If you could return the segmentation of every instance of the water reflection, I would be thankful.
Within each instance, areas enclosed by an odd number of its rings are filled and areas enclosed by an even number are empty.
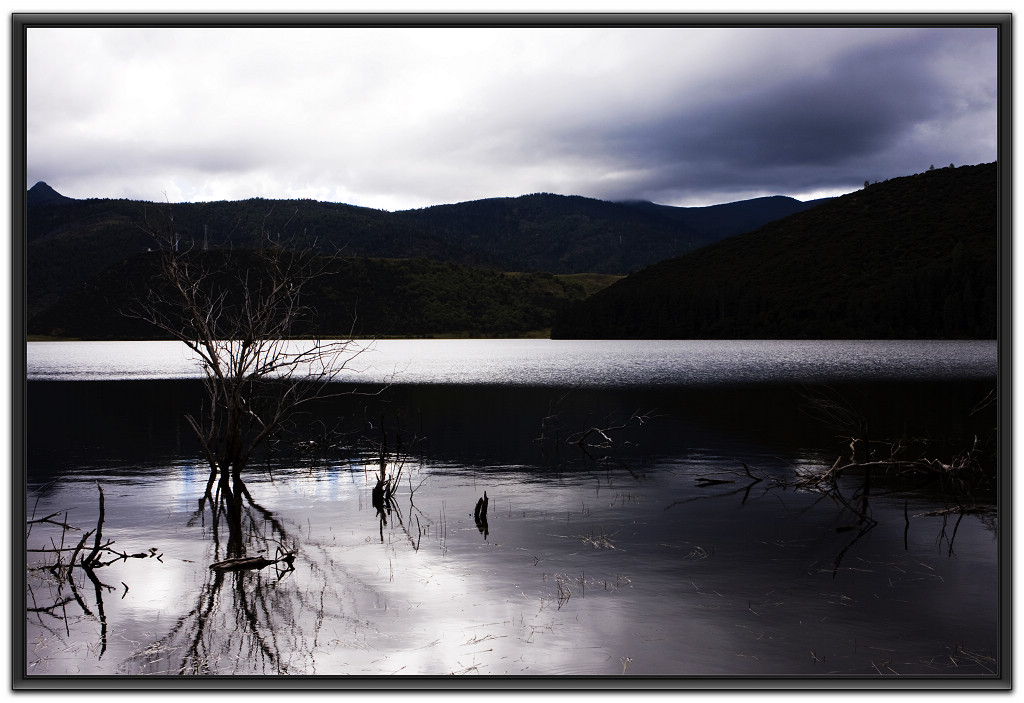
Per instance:
[[[290,563],[274,563],[271,572],[255,568],[211,568],[193,606],[172,625],[168,633],[127,658],[122,667],[123,673],[213,675],[260,673],[265,674],[303,673],[305,667],[292,670],[292,662],[298,657],[309,657],[310,653],[294,647],[303,638],[297,623],[286,617],[294,606],[293,601],[297,594],[284,579],[294,571]]]
[[[83,616],[98,623],[96,659],[101,661],[107,650],[108,638],[108,622],[104,604],[104,595],[117,591],[116,587],[100,580],[110,570],[100,571],[106,567],[133,559],[162,559],[156,548],[130,554],[113,547],[114,540],[104,539],[105,503],[102,486],[98,485],[98,516],[94,527],[84,532],[76,545],[73,540],[82,529],[69,523],[69,511],[56,511],[41,517],[32,517],[27,521],[28,552],[42,557],[30,569],[27,585],[31,605],[27,609],[28,618],[35,618],[44,630],[54,634],[53,624],[62,622],[66,634],[70,637],[70,622],[74,614],[69,614],[69,607],[73,610],[76,605]],[[37,593],[37,588],[48,586],[49,594]],[[122,581],[120,585],[124,587],[123,599],[130,587]],[[91,599],[85,581],[92,586]],[[31,541],[33,528],[37,533],[35,541]],[[38,533],[49,528],[40,539]]]
[[[370,342],[340,380],[353,383],[403,382],[412,384],[503,385],[595,388],[667,385],[716,386],[731,383],[822,383],[843,380],[988,378],[996,374],[997,357],[995,340],[643,340],[453,339],[399,339]],[[85,342],[28,342],[28,378],[58,380],[179,379],[203,377],[201,366],[183,343],[164,341],[143,342],[93,341]]]
[[[34,601],[46,610],[30,612],[30,658],[36,671],[145,674],[366,674],[837,675],[985,675],[994,669],[998,625],[995,544],[997,522],[986,487],[944,474],[924,484],[922,476],[883,470],[876,463],[893,457],[888,439],[921,436],[920,427],[942,427],[945,438],[974,437],[992,418],[949,411],[974,405],[978,387],[910,387],[862,397],[872,452],[857,455],[846,432],[808,418],[806,389],[604,392],[397,387],[369,408],[327,403],[307,419],[310,445],[284,441],[248,474],[235,507],[203,492],[203,472],[189,472],[173,441],[157,433],[149,449],[118,449],[101,471],[95,461],[109,441],[107,425],[147,425],[177,408],[148,408],[128,418],[72,389],[65,398],[50,386],[48,400],[74,399],[75,422],[47,411],[34,430],[60,436],[82,418],[98,432],[95,451],[72,444],[58,463],[59,450],[41,444],[31,455],[33,495],[41,515],[76,505],[97,476],[108,488],[104,534],[135,554],[158,545],[160,556],[111,564],[100,576],[103,615],[84,572],[75,584],[88,613],[44,569],[30,579]],[[239,556],[259,560],[237,570],[209,568]],[[903,410],[922,399],[940,400],[908,418]],[[127,388],[102,388],[104,401],[134,392]],[[154,388],[161,400],[187,391]],[[96,515],[87,511],[75,524],[91,527]]]

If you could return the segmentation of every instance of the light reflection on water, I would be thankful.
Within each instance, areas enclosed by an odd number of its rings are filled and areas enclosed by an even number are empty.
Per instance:
[[[842,379],[976,378],[996,375],[996,341],[805,340],[680,340],[674,341],[501,339],[439,340],[387,340],[353,342],[352,352],[360,352],[338,380],[365,383],[396,382],[406,384],[435,383],[593,387],[663,384],[710,385],[741,382],[819,382]],[[96,342],[29,342],[28,347],[28,378],[60,380],[173,379],[200,378],[202,369],[182,343],[166,341]]]
[[[231,575],[215,590],[207,564],[215,560],[210,521],[193,516],[201,486],[173,468],[147,467],[151,479],[106,485],[106,534],[129,552],[157,547],[162,560],[129,561],[101,574],[105,583],[131,586],[122,599],[119,587],[105,597],[108,651],[96,660],[98,630],[87,617],[72,630],[73,667],[84,672],[175,673],[197,639],[202,661],[216,673],[421,674],[634,674],[676,675],[871,674],[882,657],[902,674],[957,674],[927,662],[954,652],[956,643],[989,652],[993,646],[995,585],[994,532],[975,516],[960,523],[951,552],[941,518],[916,517],[904,550],[902,496],[880,496],[871,503],[879,526],[834,562],[854,534],[837,530],[852,519],[812,493],[760,486],[744,495],[732,484],[701,489],[696,477],[722,474],[719,460],[696,460],[640,467],[631,456],[629,468],[601,463],[569,472],[434,470],[429,464],[407,464],[404,489],[383,536],[369,499],[373,464],[296,467],[252,478],[250,492],[300,546],[295,571],[278,580],[272,569]],[[74,504],[72,521],[87,527],[95,517],[94,486],[90,477],[61,483],[40,501],[39,512]],[[31,626],[30,653],[38,673],[67,671],[68,638]],[[472,506],[485,489],[491,501],[486,539],[473,522]],[[272,530],[265,523],[253,525],[252,543],[273,549]],[[912,515],[934,504],[919,498]]]
[[[278,576],[273,567],[216,577],[208,566],[224,556],[227,531],[200,502],[207,474],[181,416],[203,397],[196,381],[80,381],[33,380],[28,390],[29,510],[36,516],[70,508],[70,523],[91,530],[97,518],[97,480],[105,492],[104,537],[129,552],[158,551],[99,569],[101,592],[80,577],[77,587],[89,614],[70,601],[59,611],[30,613],[27,649],[31,674],[141,674],[524,674],[752,676],[794,675],[937,676],[992,673],[998,640],[997,523],[994,514],[929,515],[952,504],[944,491],[875,481],[868,495],[874,528],[862,533],[856,517],[832,498],[794,485],[797,478],[829,467],[843,447],[836,430],[807,413],[812,347],[795,343],[760,352],[712,344],[730,384],[620,386],[634,364],[654,376],[702,347],[672,344],[642,349],[611,345],[619,360],[574,361],[581,378],[602,379],[596,386],[545,386],[537,353],[524,362],[543,382],[518,385],[511,345],[468,345],[497,355],[494,369],[466,361],[460,380],[505,378],[505,385],[446,385],[440,376],[446,345],[430,343],[423,364],[431,383],[394,386],[381,396],[340,399],[304,415],[297,429],[313,434],[337,427],[337,447],[309,453],[283,446],[247,470],[253,500],[244,528],[248,552],[273,554],[279,544],[298,550],[294,571]],[[868,384],[857,374],[827,390],[870,418],[877,438],[931,436],[957,444],[993,426],[991,417],[968,413],[991,387],[988,343],[907,348],[880,373],[903,381]],[[369,437],[378,438],[377,417],[385,417],[390,438],[402,433],[406,453],[395,509],[382,527],[370,498],[376,466]],[[613,447],[581,449],[570,439],[590,426],[614,427],[638,410],[651,416],[617,436]],[[31,573],[31,603],[43,607],[70,596],[46,571]],[[740,383],[751,357],[783,376],[799,368],[799,384]],[[489,500],[487,535],[474,522],[473,507],[486,490]],[[875,370],[889,342],[849,363]],[[850,499],[865,492],[856,474],[842,484]],[[47,540],[54,532],[34,527],[32,539]],[[939,381],[967,365],[962,381]],[[91,378],[88,364],[76,367],[75,378]],[[752,484],[744,464],[763,479]]]

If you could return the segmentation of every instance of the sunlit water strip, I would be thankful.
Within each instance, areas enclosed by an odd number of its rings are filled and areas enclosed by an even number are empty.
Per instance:
[[[338,381],[360,383],[533,385],[542,386],[603,387],[646,385],[712,385],[726,383],[779,382],[826,382],[836,380],[891,380],[995,377],[997,370],[996,341],[846,340],[696,340],[654,341],[648,340],[434,339],[355,342],[340,360],[346,362]],[[126,380],[202,378],[200,361],[183,344],[171,341],[76,341],[72,342],[29,342],[27,352],[27,375],[29,380]]]

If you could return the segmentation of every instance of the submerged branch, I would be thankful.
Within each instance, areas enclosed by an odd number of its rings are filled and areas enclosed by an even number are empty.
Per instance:
[[[288,571],[294,569],[293,563],[295,558],[294,552],[287,552],[275,559],[269,559],[263,556],[234,558],[213,563],[208,567],[212,570],[219,571],[259,570],[271,565],[282,563],[286,565]]]

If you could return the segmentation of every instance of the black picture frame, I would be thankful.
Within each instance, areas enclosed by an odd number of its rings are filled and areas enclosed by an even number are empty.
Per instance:
[[[12,611],[12,687],[18,691],[110,689],[154,692],[167,689],[224,691],[233,690],[339,689],[344,690],[577,690],[849,690],[945,690],[1008,689],[1012,687],[1013,613],[1012,403],[1013,355],[1012,262],[1012,18],[1011,14],[955,13],[690,14],[686,13],[424,13],[211,13],[207,14],[15,13],[11,20],[12,53],[11,292],[11,327]],[[990,678],[883,679],[778,677],[764,678],[683,678],[669,677],[612,679],[581,677],[524,677],[452,680],[446,677],[375,678],[291,677],[160,678],[43,676],[26,676],[24,575],[26,567],[24,528],[27,512],[25,490],[27,433],[25,423],[27,397],[26,326],[26,95],[27,32],[36,27],[151,27],[203,26],[224,27],[299,27],[327,25],[353,27],[667,27],[671,26],[820,27],[846,26],[869,27],[991,27],[998,30],[1000,108],[998,131],[999,234],[998,425],[1000,429],[999,566],[1001,627],[999,676]]]

